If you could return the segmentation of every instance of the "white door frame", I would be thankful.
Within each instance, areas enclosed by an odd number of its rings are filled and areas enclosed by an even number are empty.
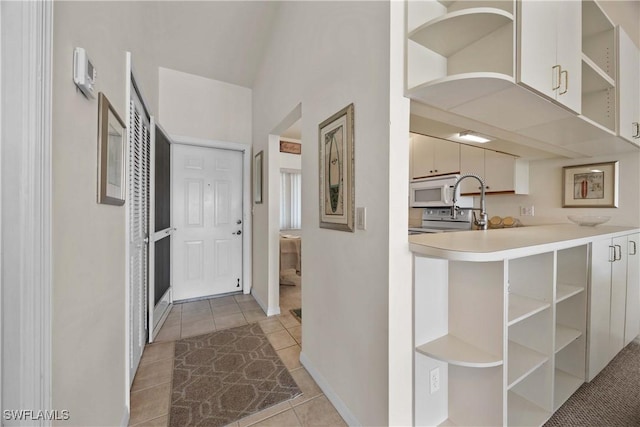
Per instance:
[[[243,155],[243,169],[242,173],[243,179],[242,189],[243,219],[243,224],[242,243],[243,245],[242,254],[243,294],[250,294],[252,286],[252,237],[250,231],[252,227],[251,175],[251,145],[249,144],[204,139],[185,136],[173,135],[169,135],[175,144],[189,145],[207,148],[213,148],[240,151]],[[173,153],[171,158],[172,166],[172,177],[173,175]],[[172,247],[171,255],[171,259],[174,260],[173,249]],[[173,267],[171,271],[172,277],[174,273]],[[174,214],[172,209],[171,215],[173,218]],[[176,281],[172,278],[172,284]]]
[[[11,311],[3,311],[4,300],[0,299],[0,312],[13,325],[0,341],[0,363],[4,372],[12,372],[12,378],[0,377],[3,387],[8,387],[12,392],[2,396],[0,387],[0,409],[51,409],[51,318],[52,258],[51,235],[52,205],[51,201],[52,85],[52,50],[53,28],[52,2],[44,0],[26,2],[7,2],[0,5],[0,17],[2,21],[0,41],[9,40],[16,43],[0,45],[0,90],[2,102],[0,106],[0,159],[3,163],[3,176],[10,176],[12,180],[0,180],[0,218],[2,222],[0,237],[4,248],[12,247],[10,262],[2,262],[1,295],[20,296],[11,301]],[[37,425],[50,425],[49,421],[41,420]],[[15,188],[19,187],[19,195],[15,195]]]

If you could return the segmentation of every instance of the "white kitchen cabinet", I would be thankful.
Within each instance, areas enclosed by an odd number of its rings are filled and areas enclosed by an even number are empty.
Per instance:
[[[622,28],[617,26],[618,46],[618,69],[617,88],[618,110],[618,135],[626,140],[640,146],[640,52],[631,39]]]
[[[581,112],[582,48],[582,6],[580,2],[555,1],[519,1],[518,6],[518,31],[519,35],[518,58],[519,65],[518,82],[546,96],[578,114]]]
[[[476,174],[484,179],[487,193],[505,193],[528,194],[528,162],[511,155],[462,144],[460,152],[460,170],[461,174],[471,173]],[[480,194],[480,188],[477,180],[467,179],[461,183],[461,194]]]
[[[628,259],[627,266],[626,312],[624,340],[624,347],[628,344],[640,334],[640,256],[638,253],[638,246],[640,243],[640,234],[628,235],[627,246]]]
[[[638,315],[637,306],[633,301],[627,301],[627,295],[629,291],[631,300],[637,295],[635,280],[627,282],[629,264],[628,241],[637,241],[637,237],[622,236],[611,239],[598,240],[592,243],[591,266],[591,278],[589,322],[589,362],[587,372],[587,380],[591,381],[615,356],[625,345],[625,326],[629,322],[629,335],[631,335]],[[637,269],[637,255],[633,255],[636,261],[630,270]],[[631,305],[631,310],[627,313],[627,304]]]
[[[411,142],[412,179],[416,179],[434,176],[456,173],[460,173],[460,144],[454,143],[431,137],[412,133]]]

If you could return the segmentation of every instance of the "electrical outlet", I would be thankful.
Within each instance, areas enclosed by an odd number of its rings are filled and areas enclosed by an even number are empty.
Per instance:
[[[531,206],[520,206],[520,216],[534,216],[534,207],[533,205]]]
[[[430,394],[433,394],[440,390],[440,375],[439,368],[435,368],[430,371]]]

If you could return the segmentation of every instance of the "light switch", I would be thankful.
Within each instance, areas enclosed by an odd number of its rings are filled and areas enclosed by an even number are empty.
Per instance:
[[[356,228],[362,230],[366,230],[366,207],[356,207]]]

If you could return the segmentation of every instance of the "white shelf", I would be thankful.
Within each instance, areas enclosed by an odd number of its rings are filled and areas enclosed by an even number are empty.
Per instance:
[[[556,304],[567,299],[584,291],[584,287],[561,283],[558,282],[556,292]]]
[[[448,57],[505,25],[513,21],[513,15],[501,9],[484,7],[465,9],[443,15],[427,22],[409,33],[408,38],[443,56]]]
[[[584,383],[583,379],[576,377],[561,370],[557,369],[555,371],[555,382],[554,405],[554,410],[556,410]]]
[[[452,335],[447,335],[416,347],[416,351],[429,357],[449,363],[458,366],[479,368],[499,366],[503,364],[503,360],[498,356],[491,354],[472,345]]]
[[[438,423],[438,427],[456,427],[456,423],[455,425],[451,420],[447,418],[446,420],[439,424]]]
[[[509,298],[508,311],[508,327],[514,324],[538,313],[550,307],[550,303],[543,301],[541,301],[526,297],[513,293],[509,293],[508,298]]]
[[[615,87],[615,81],[606,73],[593,61],[588,56],[583,53],[582,56],[582,93],[587,94],[611,89]]]
[[[517,394],[509,390],[508,395],[508,426],[540,426],[552,415],[547,411]]]
[[[583,5],[582,18],[582,34],[583,38],[588,38],[608,30],[613,30],[614,26],[613,25],[606,16],[598,4],[592,0],[586,0],[581,4]]]
[[[514,386],[547,361],[549,360],[547,356],[531,349],[509,340],[508,347],[508,389]]]
[[[581,331],[562,325],[558,324],[556,326],[556,330],[555,351],[556,353],[560,351],[565,347],[577,339],[582,335]]]

